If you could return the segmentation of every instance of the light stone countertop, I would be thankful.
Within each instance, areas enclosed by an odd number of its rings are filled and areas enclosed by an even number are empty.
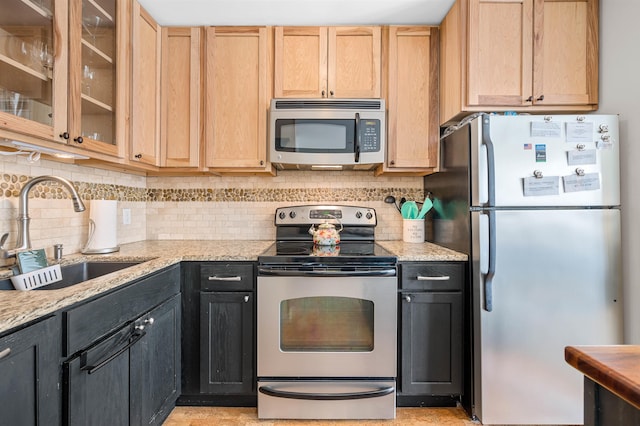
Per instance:
[[[253,261],[271,245],[274,241],[194,241],[168,240],[166,241],[144,241],[122,245],[119,252],[102,255],[88,255],[76,254],[64,256],[61,265],[90,261],[142,261],[140,264],[62,289],[54,290],[34,290],[28,291],[0,290],[0,334],[74,304],[91,298],[159,270],[183,261]],[[398,257],[398,261],[467,261],[466,255],[430,243],[418,244],[399,241],[376,241],[383,247]],[[0,279],[8,278],[11,274],[9,269],[1,269]]]
[[[428,242],[422,243],[408,243],[401,241],[375,241],[381,246],[398,257],[398,261],[468,261],[468,255]]]

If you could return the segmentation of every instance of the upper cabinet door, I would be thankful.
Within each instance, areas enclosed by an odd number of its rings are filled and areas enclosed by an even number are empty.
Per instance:
[[[274,86],[274,97],[311,98],[377,98],[381,96],[381,27],[275,27]]]
[[[533,100],[534,104],[557,105],[597,104],[598,100],[598,0],[537,0],[535,4],[534,17],[534,49]]]
[[[328,83],[329,97],[344,98],[379,98],[381,94],[381,27],[329,27],[328,46]]]
[[[129,12],[126,1],[105,0],[70,1],[70,23],[69,27],[70,43],[69,60],[70,66],[69,105],[70,143],[84,149],[115,156],[122,156],[123,134],[118,118],[124,111],[120,107],[125,107],[120,90],[124,88],[123,67],[122,60],[126,63],[127,45],[123,38],[126,32],[124,28]]]
[[[469,5],[469,21],[468,41],[469,45],[468,64],[468,105],[503,105],[518,106],[527,105],[527,99],[532,95],[533,25],[533,0],[470,0]]]
[[[274,97],[311,98],[326,97],[327,92],[327,27],[275,27],[274,78]]]
[[[0,129],[49,140],[63,140],[57,135],[67,133],[67,100],[68,40],[67,36],[68,10],[66,0],[3,0],[0,16]]]
[[[203,30],[199,28],[166,27],[162,29],[162,81],[161,102],[162,106],[161,117],[161,147],[162,157],[161,166],[168,167],[181,167],[191,168],[198,167],[200,163],[200,150],[202,134],[201,112],[203,103],[202,79],[202,48],[204,44]]]
[[[161,28],[153,18],[142,8],[138,2],[134,0],[132,21],[133,29],[133,47],[132,104],[132,122],[130,156],[129,161],[158,166],[160,161],[160,105],[161,63]]]
[[[387,160],[383,167],[383,172],[400,172],[422,175],[434,171],[438,164],[438,148],[439,136],[438,111],[438,29],[434,27],[414,26],[390,26],[388,30],[388,69],[387,84],[388,88],[387,101],[388,114],[387,141]]]
[[[271,94],[271,75],[270,71],[271,57],[271,38],[269,29],[265,27],[208,27],[206,34],[206,103],[205,107],[206,165],[211,171],[235,173],[274,173],[267,160],[267,115]]]

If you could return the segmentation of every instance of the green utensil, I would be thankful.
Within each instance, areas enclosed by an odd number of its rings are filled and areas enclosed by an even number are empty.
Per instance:
[[[401,212],[403,218],[406,219],[416,219],[418,215],[419,211],[419,210],[415,201],[407,201],[402,205]]]
[[[444,209],[440,200],[436,198],[436,199],[433,200],[433,206],[434,210],[440,219],[446,219],[446,214],[444,211]]]
[[[423,219],[427,212],[433,207],[433,203],[429,197],[425,198],[425,199],[421,209],[417,217],[419,219]]]

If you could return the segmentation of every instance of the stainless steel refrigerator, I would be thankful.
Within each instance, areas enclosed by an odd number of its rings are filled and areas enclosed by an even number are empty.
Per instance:
[[[435,200],[434,210],[430,215],[433,228],[431,241],[469,254],[469,270],[466,371],[463,406],[484,424],[583,424],[583,376],[564,361],[564,347],[570,345],[601,345],[622,343],[621,245],[618,118],[614,115],[525,115],[511,116],[483,114],[460,125],[440,141],[441,171],[425,178],[425,191],[430,191]]]

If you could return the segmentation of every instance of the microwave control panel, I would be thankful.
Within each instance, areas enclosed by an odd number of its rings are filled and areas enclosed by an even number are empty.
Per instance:
[[[380,121],[372,119],[362,119],[360,122],[360,148],[361,152],[376,152],[380,151]]]

